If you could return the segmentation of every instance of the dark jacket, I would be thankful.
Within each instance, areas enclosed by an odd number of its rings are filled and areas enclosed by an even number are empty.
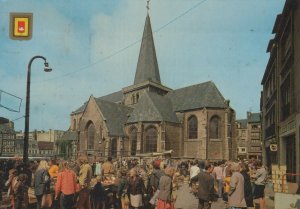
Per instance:
[[[214,197],[214,178],[207,172],[200,172],[199,174],[191,179],[191,182],[197,182],[197,180],[199,184],[198,193],[197,195],[200,200],[207,201],[212,201]]]
[[[35,195],[42,195],[46,193],[50,192],[50,176],[47,170],[38,170],[35,172],[34,179],[34,187]]]
[[[153,188],[155,192],[158,188],[160,179],[164,174],[164,172],[162,170],[158,169],[154,169],[151,175],[150,176],[149,182],[149,186],[153,187]]]
[[[99,182],[97,182],[92,191],[92,195],[94,200],[96,201],[94,202],[103,202],[105,199],[105,194],[103,185]]]
[[[128,179],[126,177],[122,177],[120,180],[120,182],[118,186],[118,196],[120,197],[124,197],[126,193],[128,185]]]
[[[253,202],[252,186],[251,184],[250,177],[248,173],[244,171],[242,171],[241,174],[243,175],[244,179],[244,195],[247,207],[254,207]]]
[[[171,201],[172,187],[172,178],[170,176],[166,175],[165,175],[161,177],[159,183],[159,188],[158,199],[160,199],[166,201]]]
[[[133,177],[130,177],[128,183],[127,194],[137,195],[138,194],[142,194],[142,196],[145,192],[145,186],[141,177],[137,176],[134,181]]]

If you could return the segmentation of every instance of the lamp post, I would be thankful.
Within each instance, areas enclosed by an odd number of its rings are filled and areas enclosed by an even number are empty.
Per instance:
[[[31,66],[32,62],[36,59],[43,59],[44,61],[44,71],[47,72],[51,72],[52,70],[49,66],[49,65],[45,57],[38,55],[31,58],[28,64],[27,79],[26,98],[25,117],[25,123],[24,140],[23,157],[23,161],[24,163],[28,162],[28,155],[29,137],[29,126],[30,108],[30,92],[31,74]]]

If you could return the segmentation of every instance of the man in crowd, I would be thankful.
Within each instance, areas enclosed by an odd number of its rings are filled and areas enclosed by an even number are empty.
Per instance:
[[[78,206],[77,204],[78,209],[91,209],[90,202],[90,184],[92,176],[92,167],[89,165],[88,160],[86,156],[81,156],[78,160],[78,162],[80,166],[79,177],[79,181],[80,189],[79,193]]]
[[[107,161],[103,163],[102,168],[102,174],[105,176],[111,174],[113,174],[114,170],[114,167],[112,162],[112,158],[110,157],[108,157]]]
[[[55,188],[55,199],[59,199],[58,198],[60,194],[61,202],[60,200],[61,204],[60,208],[63,209],[73,209],[75,204],[74,199],[76,191],[76,176],[74,172],[69,168],[69,163],[66,161],[62,163],[63,170],[57,175],[57,180]]]
[[[198,180],[199,185],[198,189],[198,193],[197,195],[199,200],[198,209],[210,209],[213,198],[214,192],[214,179],[211,175],[211,174],[213,170],[213,166],[209,163],[204,166],[206,167],[199,167],[205,172],[200,172],[198,175],[194,176],[191,180],[191,182],[197,182]],[[202,166],[205,165],[201,163],[200,165]]]
[[[215,175],[216,180],[218,188],[218,197],[221,198],[222,198],[223,188],[223,178],[224,174],[223,176],[224,166],[223,167],[222,162],[218,162],[217,165],[216,167],[215,165],[213,172]]]
[[[232,175],[230,181],[230,190],[228,194],[228,204],[230,209],[236,209],[247,208],[244,191],[244,178],[242,174],[240,172],[241,168],[239,164],[237,163],[233,163],[231,166]]]
[[[196,160],[191,162],[190,172],[190,176],[191,180],[194,176],[198,175],[199,171],[200,173],[200,168],[198,167],[198,163]]]

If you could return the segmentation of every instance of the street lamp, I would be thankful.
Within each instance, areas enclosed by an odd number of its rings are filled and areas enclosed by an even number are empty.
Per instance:
[[[28,64],[27,80],[26,97],[26,103],[25,118],[25,122],[24,141],[23,160],[24,163],[28,162],[28,153],[29,139],[28,141],[29,135],[29,127],[30,101],[30,91],[31,69],[31,65],[34,60],[39,58],[44,60],[44,71],[47,72],[51,72],[52,70],[49,66],[49,65],[45,57],[38,55],[31,58]]]

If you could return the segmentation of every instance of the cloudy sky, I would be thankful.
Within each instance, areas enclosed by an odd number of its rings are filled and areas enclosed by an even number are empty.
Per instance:
[[[141,39],[146,15],[146,0],[21,0],[0,0],[0,90],[7,92],[22,98],[20,112],[12,112],[0,106],[0,116],[15,120],[15,130],[24,130],[25,97],[27,65],[30,59],[36,55],[42,55],[46,57],[54,70],[50,73],[43,72],[43,60],[35,60],[32,65],[31,88],[31,104],[30,129],[44,130],[53,129],[67,130],[69,126],[69,114],[83,104],[92,93],[96,98],[111,93],[133,84]],[[163,84],[174,89],[211,80],[215,83],[225,98],[230,100],[232,108],[236,110],[237,118],[245,118],[247,111],[258,112],[259,108],[261,81],[269,55],[265,52],[268,42],[273,36],[271,32],[277,14],[281,12],[284,4],[284,0],[150,0],[150,14],[161,77]],[[9,12],[33,12],[33,38],[28,41],[18,41],[9,39]],[[18,101],[2,92],[1,104],[9,108],[18,108]]]

